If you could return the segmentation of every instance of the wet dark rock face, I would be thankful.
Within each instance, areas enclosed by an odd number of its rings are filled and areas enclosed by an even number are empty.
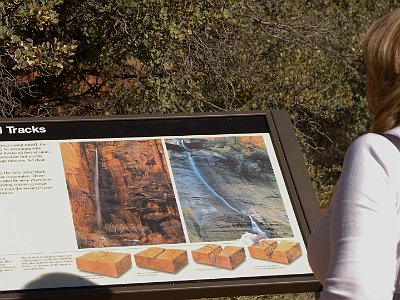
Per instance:
[[[283,238],[292,237],[293,235],[274,174],[268,169],[263,171],[271,173],[263,177],[268,179],[260,182],[259,178],[244,177],[234,172],[229,160],[207,148],[207,141],[202,142],[199,138],[195,143],[189,143],[184,146],[180,147],[170,141],[167,145],[169,156],[190,241],[195,242],[201,242],[222,241],[239,239],[246,232],[257,233],[251,221],[251,217],[258,228],[271,238]]]
[[[79,248],[179,243],[185,242],[182,226],[162,146],[160,140],[149,140],[145,141],[124,141],[81,143],[62,143],[61,147],[74,224]],[[98,153],[98,169],[99,205],[95,199],[95,154],[96,148]],[[96,213],[100,208],[101,224]]]

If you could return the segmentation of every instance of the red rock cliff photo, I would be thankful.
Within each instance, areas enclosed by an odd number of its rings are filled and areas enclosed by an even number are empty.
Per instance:
[[[73,219],[77,240],[78,248],[89,248],[142,245],[184,243],[185,239],[162,144],[160,140],[145,140],[135,141],[126,141],[70,142],[60,144]]]

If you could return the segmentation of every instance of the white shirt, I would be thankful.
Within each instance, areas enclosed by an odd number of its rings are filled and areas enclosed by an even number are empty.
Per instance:
[[[400,216],[399,212],[400,174],[400,152],[393,143],[381,135],[370,133],[362,136],[355,140],[347,151],[341,176],[335,188],[333,198],[328,213],[321,218],[312,232],[308,248],[309,263],[319,281],[323,284],[324,288],[320,300],[360,299],[364,300],[393,299],[393,292],[400,293],[400,284],[397,279],[400,262]],[[386,132],[398,137],[395,142],[400,146],[400,126]]]

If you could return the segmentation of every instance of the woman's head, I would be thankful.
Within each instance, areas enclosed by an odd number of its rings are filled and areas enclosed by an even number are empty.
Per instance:
[[[364,57],[367,68],[367,78],[366,82],[367,88],[367,94],[370,112],[374,115],[373,131],[378,132],[383,132],[400,125],[400,9],[395,10],[386,14],[377,20],[369,29],[364,37],[363,44]]]

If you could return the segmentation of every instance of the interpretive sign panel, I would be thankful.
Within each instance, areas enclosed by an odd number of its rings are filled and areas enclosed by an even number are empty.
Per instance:
[[[120,297],[140,292],[143,297],[160,293],[182,297],[236,293],[240,287],[240,294],[293,291],[316,290],[318,286],[308,265],[306,243],[318,209],[303,163],[294,162],[300,154],[286,114],[282,112],[253,112],[249,113],[79,119],[1,120],[0,128],[0,298],[36,294],[54,296],[57,292],[74,297],[99,293],[109,293]],[[291,149],[285,152],[285,143],[292,143]],[[302,178],[295,178],[300,170]],[[290,151],[296,154],[289,159]]]

